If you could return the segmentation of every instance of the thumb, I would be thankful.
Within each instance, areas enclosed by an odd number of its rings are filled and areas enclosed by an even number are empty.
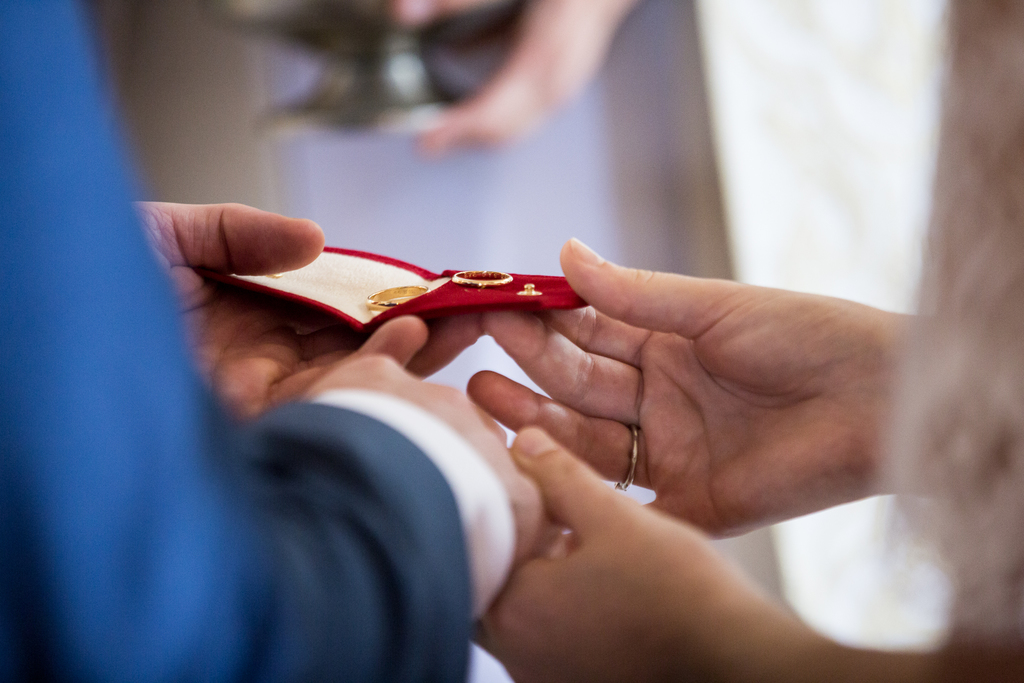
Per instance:
[[[621,517],[619,507],[625,500],[608,487],[588,466],[557,444],[543,431],[533,426],[521,431],[513,443],[511,451],[519,469],[537,485],[549,517],[556,523],[570,528],[582,539],[586,539],[590,533],[606,529]]]
[[[268,274],[297,269],[307,265],[319,256],[324,246],[324,234],[317,224],[308,220],[290,218],[239,204],[193,205],[152,202],[136,203],[137,211],[156,249],[170,266],[200,267],[215,271],[239,274]]]
[[[610,317],[644,329],[677,333],[692,339],[699,336],[736,307],[746,286],[731,281],[701,278],[621,267],[605,260],[574,237],[563,246],[560,256],[562,269],[571,287],[595,309]]]
[[[394,359],[398,364],[405,366],[426,344],[429,333],[426,323],[421,319],[415,316],[402,316],[389,321],[376,330],[349,359],[355,359],[364,355],[385,355]]]

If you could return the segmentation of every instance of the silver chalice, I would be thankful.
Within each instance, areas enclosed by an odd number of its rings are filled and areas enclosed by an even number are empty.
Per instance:
[[[520,0],[494,0],[473,10],[444,19],[418,30],[403,26],[392,19],[387,0],[206,0],[207,5],[220,17],[240,27],[285,38],[317,54],[324,69],[314,92],[302,101],[286,107],[275,116],[278,121],[335,126],[417,129],[428,123],[443,106],[465,96],[472,87],[464,77],[451,77],[432,65],[431,54],[481,41],[509,27],[518,13]]]

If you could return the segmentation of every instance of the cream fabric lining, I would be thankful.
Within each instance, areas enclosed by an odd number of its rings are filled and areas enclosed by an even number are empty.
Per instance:
[[[267,287],[314,300],[336,309],[362,323],[367,323],[379,313],[366,308],[365,301],[368,296],[381,290],[394,287],[417,285],[425,286],[431,291],[448,282],[450,278],[427,280],[414,273],[397,266],[364,258],[328,252],[323,252],[312,264],[297,270],[283,273],[279,278],[264,276],[236,276],[241,279]]]

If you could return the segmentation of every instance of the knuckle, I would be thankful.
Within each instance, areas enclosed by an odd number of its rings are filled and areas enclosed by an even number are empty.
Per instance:
[[[656,272],[644,269],[621,268],[606,262],[603,267],[613,269],[611,274],[613,278],[623,285],[616,287],[609,292],[608,311],[612,313],[613,317],[620,318],[629,312],[635,299],[646,297],[645,293],[657,276]]]
[[[543,428],[547,431],[551,427],[556,427],[560,421],[564,420],[567,415],[572,416],[560,403],[535,396],[531,406],[531,410],[526,416],[525,425],[533,425]]]
[[[586,353],[581,355],[572,385],[569,389],[568,397],[570,403],[577,404],[582,402],[586,399],[595,372],[596,362],[594,358],[589,354]]]
[[[654,271],[646,269],[630,269],[630,276],[633,284],[638,287],[645,287],[652,283],[656,278],[658,274]]]
[[[579,317],[578,321],[576,334],[579,345],[585,346],[589,346],[593,343],[597,328],[598,323],[597,312],[591,305],[583,309],[583,314]]]

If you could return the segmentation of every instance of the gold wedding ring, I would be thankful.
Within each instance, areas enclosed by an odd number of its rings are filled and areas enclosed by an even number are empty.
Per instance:
[[[451,282],[461,286],[479,288],[497,287],[511,283],[514,277],[506,273],[495,271],[461,271],[452,276]]]
[[[425,286],[415,285],[411,286],[394,287],[382,290],[369,295],[366,300],[366,305],[369,309],[377,311],[384,311],[415,298],[427,292],[428,288]]]
[[[623,481],[616,484],[615,487],[617,490],[626,491],[633,483],[638,456],[639,431],[639,427],[635,425],[629,425],[632,438],[632,446],[629,469],[626,477]]]

